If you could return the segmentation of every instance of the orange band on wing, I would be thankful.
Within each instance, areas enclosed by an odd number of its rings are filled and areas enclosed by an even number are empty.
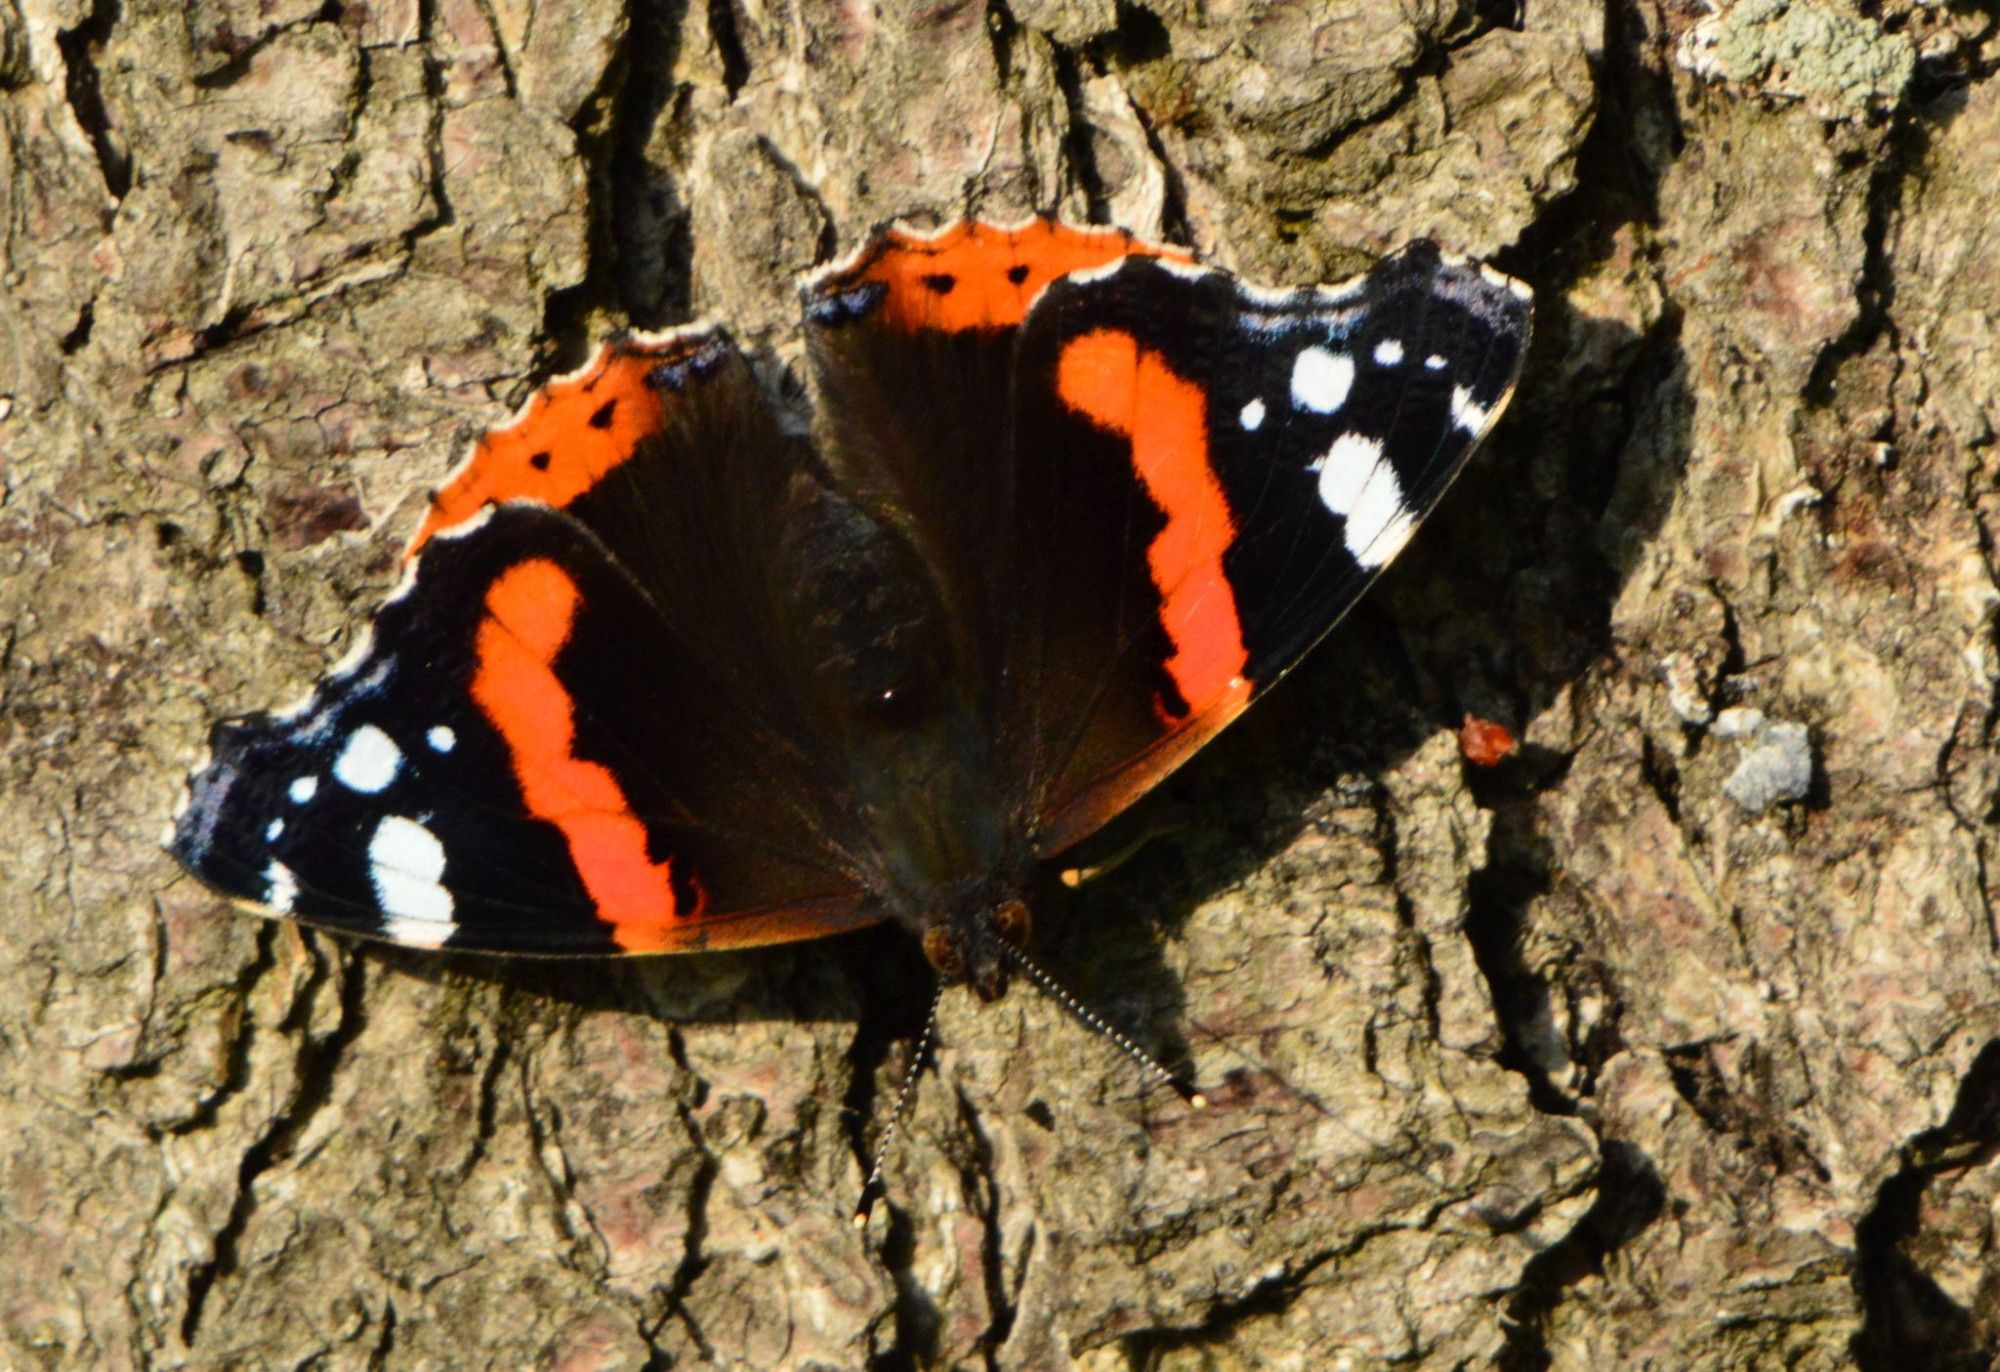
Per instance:
[[[1058,361],[1058,394],[1064,403],[1100,427],[1130,439],[1132,463],[1148,494],[1167,518],[1148,550],[1149,569],[1162,599],[1160,621],[1176,650],[1165,666],[1192,715],[1248,699],[1251,684],[1242,676],[1247,660],[1234,593],[1223,569],[1223,555],[1236,535],[1233,518],[1210,461],[1205,399],[1201,390],[1175,373],[1157,352],[1141,347],[1131,334],[1101,328],[1066,343]]]
[[[851,289],[859,282],[877,282],[889,287],[882,315],[892,327],[908,331],[924,330],[950,332],[1017,327],[1036,298],[1053,279],[1133,255],[1190,260],[1183,251],[1143,242],[1123,230],[1075,228],[1048,220],[1034,220],[1015,229],[968,221],[929,237],[894,228],[883,234],[884,246],[829,289]]]
[[[613,925],[612,939],[629,952],[666,947],[671,929],[699,916],[702,909],[680,910],[670,877],[671,861],[652,862],[646,832],[609,769],[574,755],[574,703],[552,666],[570,635],[581,592],[566,572],[553,561],[537,559],[516,564],[496,580],[486,595],[486,615],[477,629],[473,699],[504,739],[525,805],[531,814],[556,825],[566,837],[572,860],[600,918]]]
[[[632,456],[645,436],[658,430],[662,421],[662,399],[645,377],[663,362],[664,350],[633,345],[607,345],[580,374],[552,382],[535,396],[519,419],[482,437],[456,476],[434,497],[432,508],[404,556],[413,557],[433,534],[466,520],[490,503],[526,498],[559,508],[567,506]]]

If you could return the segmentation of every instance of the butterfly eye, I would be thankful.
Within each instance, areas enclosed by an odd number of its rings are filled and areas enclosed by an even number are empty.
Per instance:
[[[1030,939],[1032,931],[1032,915],[1026,904],[1018,900],[1011,900],[999,906],[994,915],[994,930],[1004,942],[1017,950],[1025,949]]]
[[[934,926],[925,930],[922,939],[922,945],[927,958],[938,972],[947,979],[961,978],[965,970],[965,962],[958,940],[951,931],[941,926]]]

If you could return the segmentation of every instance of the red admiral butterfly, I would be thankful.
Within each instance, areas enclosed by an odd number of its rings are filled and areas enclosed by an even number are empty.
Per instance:
[[[802,286],[814,412],[809,431],[780,412],[723,329],[705,325],[614,343],[482,441],[439,494],[410,548],[408,575],[352,652],[296,708],[219,723],[168,841],[179,861],[213,888],[282,917],[399,943],[527,954],[640,954],[801,940],[893,918],[914,932],[939,971],[994,996],[1030,927],[1023,892],[1035,868],[1122,812],[1230,722],[1333,625],[1405,543],[1509,400],[1529,337],[1529,291],[1422,242],[1340,286],[1269,293],[1126,233],[1036,220],[1015,228],[965,223],[928,235],[892,227]]]

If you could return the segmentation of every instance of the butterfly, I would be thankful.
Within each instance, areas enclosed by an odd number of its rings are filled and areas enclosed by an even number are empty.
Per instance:
[[[179,862],[214,889],[270,915],[406,945],[541,955],[635,955],[779,943],[894,921],[911,931],[942,976],[998,996],[1032,932],[1026,893],[1038,869],[1124,811],[1238,716],[1333,626],[1402,548],[1508,404],[1530,335],[1531,293],[1500,273],[1417,242],[1343,285],[1271,291],[1124,232],[1038,218],[1013,227],[966,221],[930,233],[893,225],[801,283],[809,420],[790,411],[719,324],[615,340],[483,439],[436,495],[406,554],[406,575],[353,648],[295,707],[217,723],[167,839]]]

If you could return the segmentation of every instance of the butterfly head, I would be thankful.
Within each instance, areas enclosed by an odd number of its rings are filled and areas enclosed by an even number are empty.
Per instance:
[[[921,942],[927,958],[945,981],[966,983],[982,1001],[992,1001],[1004,993],[1015,954],[1026,948],[1032,931],[1032,917],[1026,904],[1017,897],[1010,897],[996,904],[949,914],[924,928]]]

